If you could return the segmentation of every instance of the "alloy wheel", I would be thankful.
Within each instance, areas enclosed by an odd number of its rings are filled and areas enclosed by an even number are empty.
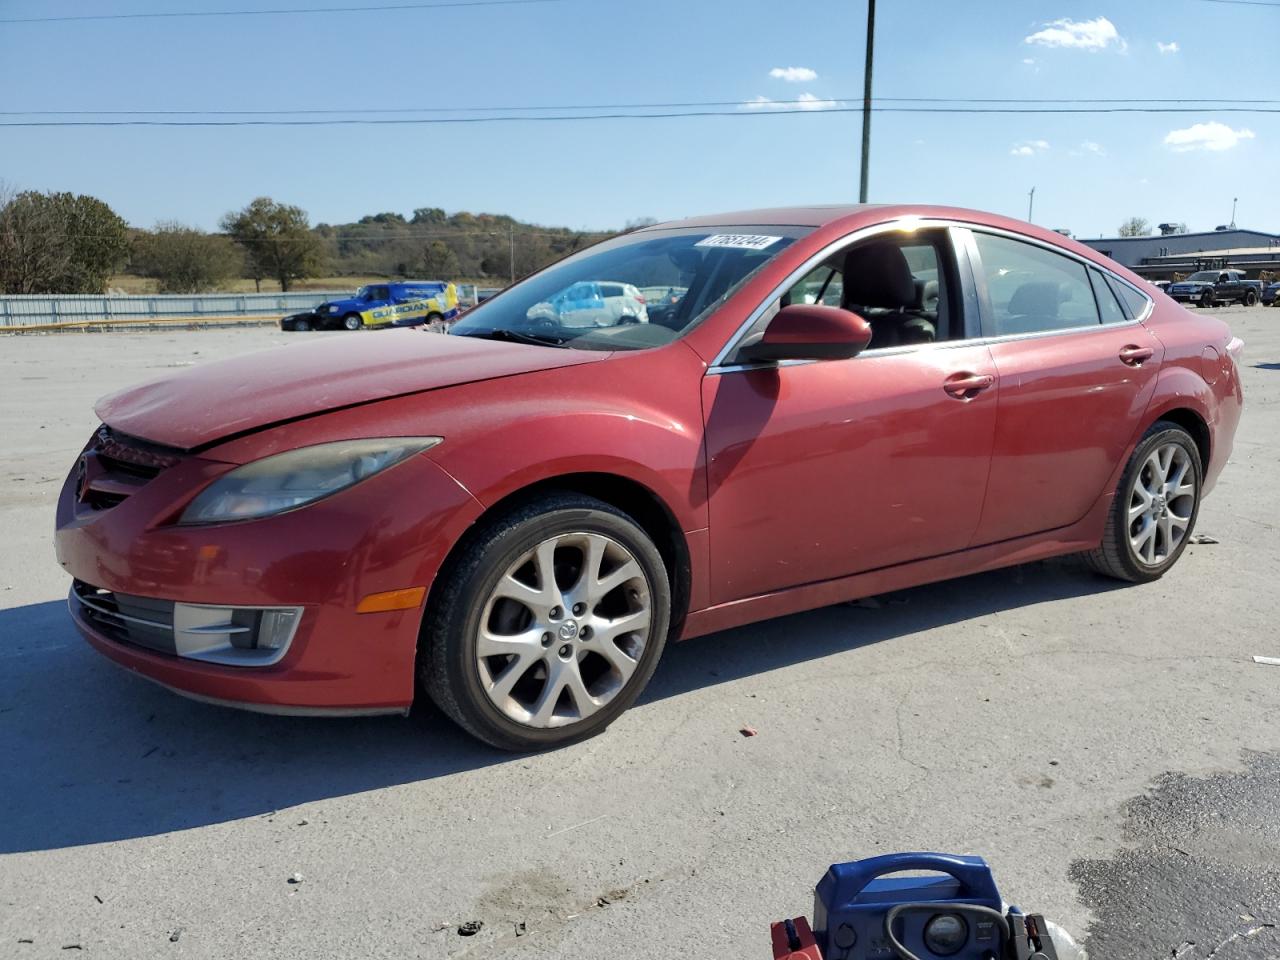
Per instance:
[[[1152,450],[1135,475],[1129,498],[1128,515],[1129,542],[1135,559],[1147,568],[1159,566],[1172,557],[1187,534],[1196,506],[1196,480],[1191,458],[1186,449],[1178,443],[1166,443]]]
[[[584,720],[606,706],[623,690],[635,672],[650,637],[652,606],[650,586],[639,560],[618,541],[601,533],[574,532],[551,536],[518,558],[502,575],[486,601],[475,640],[475,655],[482,687],[491,702],[509,718],[523,725],[541,728],[564,726]]]

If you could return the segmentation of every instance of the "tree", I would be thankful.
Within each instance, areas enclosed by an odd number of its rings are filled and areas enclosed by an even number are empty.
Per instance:
[[[216,289],[245,269],[245,253],[225,236],[211,234],[174,222],[160,222],[152,232],[142,234],[135,242],[133,268],[139,275],[155,278],[160,293],[197,293]]]
[[[1119,228],[1118,235],[1121,237],[1142,237],[1151,235],[1151,228],[1149,223],[1145,218],[1134,216],[1125,221]]]
[[[6,293],[102,293],[111,277],[127,260],[129,249],[129,230],[127,225],[107,204],[93,197],[68,193],[43,193],[28,191],[0,197],[0,286]]]
[[[623,233],[629,232],[657,224],[659,221],[655,218],[651,216],[644,216],[627,221],[624,226]]]
[[[227,213],[222,220],[222,227],[230,237],[244,248],[247,268],[251,277],[260,283],[261,277],[270,276],[279,281],[282,291],[287,292],[294,281],[316,275],[322,259],[320,238],[310,230],[307,214],[300,207],[278,203],[269,198],[259,197],[242,210]]]
[[[459,276],[460,272],[458,257],[447,243],[438,240],[434,240],[429,242],[424,246],[421,259],[423,267],[424,276],[428,278],[446,280]]]

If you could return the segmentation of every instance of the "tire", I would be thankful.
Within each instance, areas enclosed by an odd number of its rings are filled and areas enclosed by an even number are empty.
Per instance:
[[[637,317],[630,315],[622,315],[617,322],[617,325],[632,325],[640,323]]]
[[[627,514],[595,498],[566,492],[550,494],[479,525],[442,572],[424,619],[418,661],[419,681],[436,705],[468,733],[498,748],[513,751],[543,750],[580,741],[600,733],[634,702],[651,677],[663,650],[670,619],[670,586],[662,558],[646,533]],[[605,571],[603,579],[581,575],[589,549],[596,553],[596,572]],[[605,584],[613,577],[626,577],[598,596],[585,585]],[[550,592],[538,570],[544,562],[554,570]],[[644,625],[633,631],[608,626],[627,622]]]
[[[1256,292],[1250,289],[1246,294],[1243,301],[1244,305],[1250,307],[1255,306],[1258,300],[1258,296]]]
[[[1207,291],[1206,291],[1197,303],[1197,306],[1204,308],[1211,307],[1215,305],[1212,293]]]
[[[1103,540],[1097,548],[1085,554],[1086,561],[1097,573],[1135,583],[1150,582],[1160,578],[1176,563],[1192,534],[1198,514],[1203,486],[1203,466],[1197,444],[1184,428],[1168,421],[1158,421],[1146,433],[1127,464],[1109,512]],[[1192,492],[1170,496],[1184,485],[1188,476],[1192,482]],[[1153,501],[1148,490],[1154,486],[1159,486],[1158,498]],[[1166,481],[1176,479],[1180,486],[1171,491]],[[1168,467],[1162,466],[1167,452],[1169,460]],[[1163,480],[1158,471],[1165,469]],[[1150,530],[1149,541],[1143,534]],[[1143,512],[1131,514],[1131,508]]]
[[[294,321],[292,329],[298,332],[307,332],[312,329],[311,325],[307,320],[302,319]]]
[[[442,314],[438,312],[432,312],[427,315],[425,322],[428,324],[441,322],[445,319]]]
[[[344,316],[342,322],[344,329],[354,331],[362,329],[364,325],[363,320],[359,314],[353,313]]]

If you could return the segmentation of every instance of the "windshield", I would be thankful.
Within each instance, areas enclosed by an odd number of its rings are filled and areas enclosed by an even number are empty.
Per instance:
[[[509,339],[594,350],[631,350],[659,346],[681,337],[718,307],[758,270],[812,228],[792,226],[734,226],[645,231],[620,237],[577,254],[519,283],[471,311],[450,330],[453,335]]]
[[[1219,271],[1201,271],[1191,275],[1188,279],[1190,281],[1195,281],[1216,282],[1219,276]]]

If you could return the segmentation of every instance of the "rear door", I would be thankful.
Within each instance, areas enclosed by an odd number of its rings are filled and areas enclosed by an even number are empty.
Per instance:
[[[1067,526],[1081,519],[1098,499],[1134,437],[1151,396],[1163,351],[1159,341],[1119,302],[1099,269],[1058,249],[1026,239],[973,230],[971,248],[981,296],[983,328],[999,378],[999,406],[987,496],[974,545],[990,543]]]

